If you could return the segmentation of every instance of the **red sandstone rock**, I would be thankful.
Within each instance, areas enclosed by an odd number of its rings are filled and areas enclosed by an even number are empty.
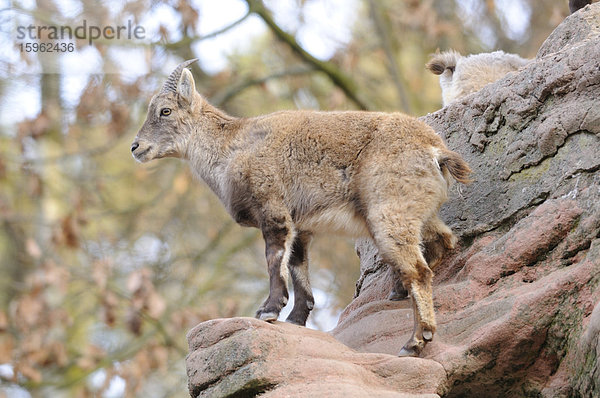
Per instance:
[[[370,353],[357,353],[327,334],[290,324],[278,322],[271,324],[251,318],[235,318],[231,319],[219,319],[202,323],[188,333],[191,354],[187,357],[190,395],[211,397],[228,396],[242,391],[245,397],[261,393],[266,397],[313,397],[318,396],[373,397],[436,397],[434,393],[447,376],[440,363],[417,358],[401,358],[390,355]]]

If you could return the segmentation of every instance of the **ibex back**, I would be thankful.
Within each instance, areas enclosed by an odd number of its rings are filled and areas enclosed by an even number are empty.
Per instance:
[[[193,59],[178,66],[160,91],[150,102],[147,118],[130,148],[135,159],[142,162],[169,156],[182,158],[189,162],[194,173],[208,184],[234,219],[242,225],[259,228],[264,236],[271,292],[256,314],[259,319],[275,321],[288,298],[287,283],[288,269],[291,276],[295,297],[294,306],[286,321],[304,326],[314,303],[309,281],[307,252],[312,236],[322,232],[371,237],[384,260],[393,266],[412,299],[415,323],[413,335],[399,355],[418,355],[436,329],[431,287],[432,272],[428,264],[436,265],[446,249],[454,248],[455,238],[451,231],[437,216],[440,205],[445,201],[451,177],[465,183],[471,170],[458,154],[448,150],[441,139],[430,127],[416,119],[399,113],[287,111],[251,118],[234,118],[212,106],[197,92],[191,72],[185,68]]]

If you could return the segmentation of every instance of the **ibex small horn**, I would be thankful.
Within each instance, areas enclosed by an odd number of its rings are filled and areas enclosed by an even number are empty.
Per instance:
[[[175,68],[166,81],[163,85],[161,91],[162,93],[168,92],[172,92],[177,93],[177,85],[182,72],[184,68],[199,60],[196,58],[194,59],[188,60],[180,64]]]

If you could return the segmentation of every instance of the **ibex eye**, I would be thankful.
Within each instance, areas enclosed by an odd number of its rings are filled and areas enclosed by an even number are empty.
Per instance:
[[[161,116],[169,116],[171,113],[171,109],[169,108],[162,108],[160,112]]]

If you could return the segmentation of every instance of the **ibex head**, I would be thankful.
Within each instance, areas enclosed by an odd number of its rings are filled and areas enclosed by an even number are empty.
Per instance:
[[[134,158],[140,162],[146,162],[154,159],[166,157],[184,157],[188,139],[191,134],[190,117],[204,100],[196,92],[194,80],[191,73],[186,67],[198,59],[193,59],[184,62],[177,66],[162,87],[160,92],[154,96],[150,102],[146,119],[131,145],[131,151]]]

